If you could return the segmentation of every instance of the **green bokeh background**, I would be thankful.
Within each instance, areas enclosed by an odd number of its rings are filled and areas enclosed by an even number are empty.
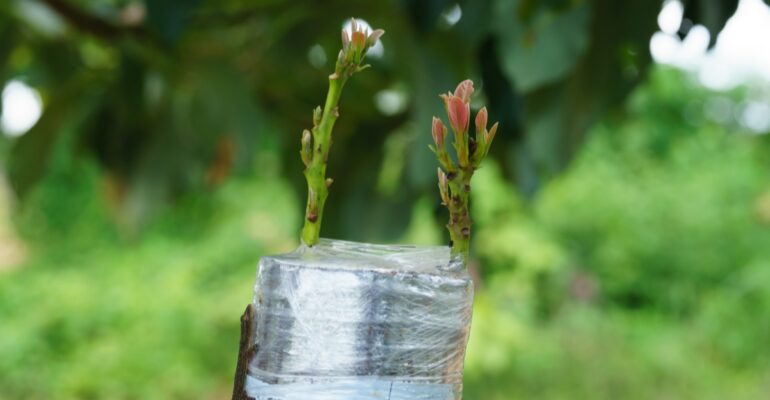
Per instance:
[[[430,116],[442,114],[438,95],[465,77],[476,79],[478,92],[472,107],[489,106],[491,119],[502,121],[493,153],[474,178],[472,213],[475,219],[471,266],[478,288],[465,374],[465,399],[761,399],[770,392],[770,172],[770,141],[732,118],[716,118],[714,107],[733,110],[768,94],[757,87],[740,87],[723,93],[704,89],[686,72],[650,63],[649,45],[660,1],[461,1],[462,17],[454,26],[446,20],[455,2],[177,1],[16,1],[0,4],[0,79],[22,79],[40,91],[45,107],[40,122],[21,138],[0,137],[0,399],[229,399],[236,357],[240,313],[250,300],[257,258],[296,247],[305,198],[298,149],[301,129],[311,124],[311,108],[321,102],[343,19],[354,14],[385,30],[383,55],[346,87],[329,170],[334,180],[323,236],[362,241],[438,244],[448,241],[434,180],[436,163],[428,149]],[[717,33],[735,8],[735,2],[692,1],[686,3],[685,16]]]

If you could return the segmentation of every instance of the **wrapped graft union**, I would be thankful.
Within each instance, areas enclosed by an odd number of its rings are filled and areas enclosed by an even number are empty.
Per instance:
[[[291,253],[261,258],[255,288],[254,302],[256,313],[254,342],[256,350],[250,362],[247,380],[247,394],[258,400],[327,400],[410,399],[453,400],[461,398],[463,361],[471,321],[473,284],[460,259],[451,259],[448,246],[386,246],[323,239],[313,248],[302,247]]]

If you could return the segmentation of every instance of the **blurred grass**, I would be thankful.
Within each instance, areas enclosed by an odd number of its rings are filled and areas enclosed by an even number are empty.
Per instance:
[[[770,253],[770,230],[763,209],[769,191],[766,139],[709,120],[705,111],[693,116],[692,107],[715,95],[690,86],[679,74],[659,69],[631,98],[625,118],[610,117],[594,128],[591,139],[568,172],[545,187],[535,199],[527,202],[506,182],[498,165],[489,161],[474,180],[475,251],[481,277],[466,365],[465,399],[759,399],[770,390],[770,355],[763,347],[770,336]],[[103,192],[108,185],[90,162],[69,157],[65,142],[47,176],[15,218],[19,234],[29,248],[25,264],[0,274],[0,399],[223,399],[229,396],[238,338],[238,317],[250,297],[258,256],[292,249],[300,217],[300,200],[265,154],[254,178],[232,179],[213,192],[193,193],[163,211],[142,235],[116,230]],[[440,242],[442,228],[433,216],[434,198],[426,196],[412,209],[412,221],[404,235],[405,242]]]
[[[239,316],[250,299],[257,257],[267,251],[275,252],[293,249],[297,202],[291,189],[278,179],[259,178],[253,181],[232,181],[210,196],[190,196],[168,211],[138,240],[122,240],[108,220],[97,176],[87,163],[64,159],[19,216],[23,233],[32,241],[35,250],[25,266],[0,277],[0,355],[0,399],[45,398],[70,399],[154,399],[225,398],[230,390],[239,334]],[[61,191],[74,191],[77,196],[64,196]],[[48,212],[61,219],[48,217]]]

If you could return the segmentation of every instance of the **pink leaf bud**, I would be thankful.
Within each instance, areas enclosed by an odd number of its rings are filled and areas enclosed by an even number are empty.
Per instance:
[[[371,33],[368,37],[367,42],[368,46],[374,46],[382,35],[386,32],[385,31],[381,29],[377,29],[372,32]]]
[[[352,39],[353,47],[358,51],[360,51],[364,49],[366,44],[366,35],[364,32],[360,31],[353,31],[352,35]]]
[[[450,123],[455,133],[459,134],[467,132],[469,121],[470,111],[469,104],[464,102],[459,96],[451,96],[448,101],[447,108]]]
[[[488,115],[486,107],[483,107],[477,114],[475,119],[476,133],[477,137],[481,137],[486,130]]]
[[[454,95],[461,98],[463,102],[468,103],[470,102],[470,99],[474,91],[473,82],[469,79],[463,80],[465,81],[460,82],[455,90]]]
[[[437,170],[438,182],[438,186],[440,190],[440,194],[443,204],[449,204],[448,182],[448,178],[446,174],[439,167]]]
[[[486,134],[485,137],[487,145],[488,146],[489,146],[494,138],[497,130],[498,128],[498,123],[496,122]]]
[[[432,124],[432,134],[434,141],[439,149],[443,148],[444,144],[444,139],[446,135],[446,128],[442,122],[439,118],[433,117]]]

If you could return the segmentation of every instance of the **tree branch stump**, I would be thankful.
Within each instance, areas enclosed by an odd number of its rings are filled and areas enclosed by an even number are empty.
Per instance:
[[[245,389],[245,382],[249,363],[256,350],[256,346],[252,346],[251,343],[255,330],[255,312],[252,304],[248,304],[241,318],[241,331],[239,349],[235,374],[232,400],[255,400],[251,397],[247,396]]]

